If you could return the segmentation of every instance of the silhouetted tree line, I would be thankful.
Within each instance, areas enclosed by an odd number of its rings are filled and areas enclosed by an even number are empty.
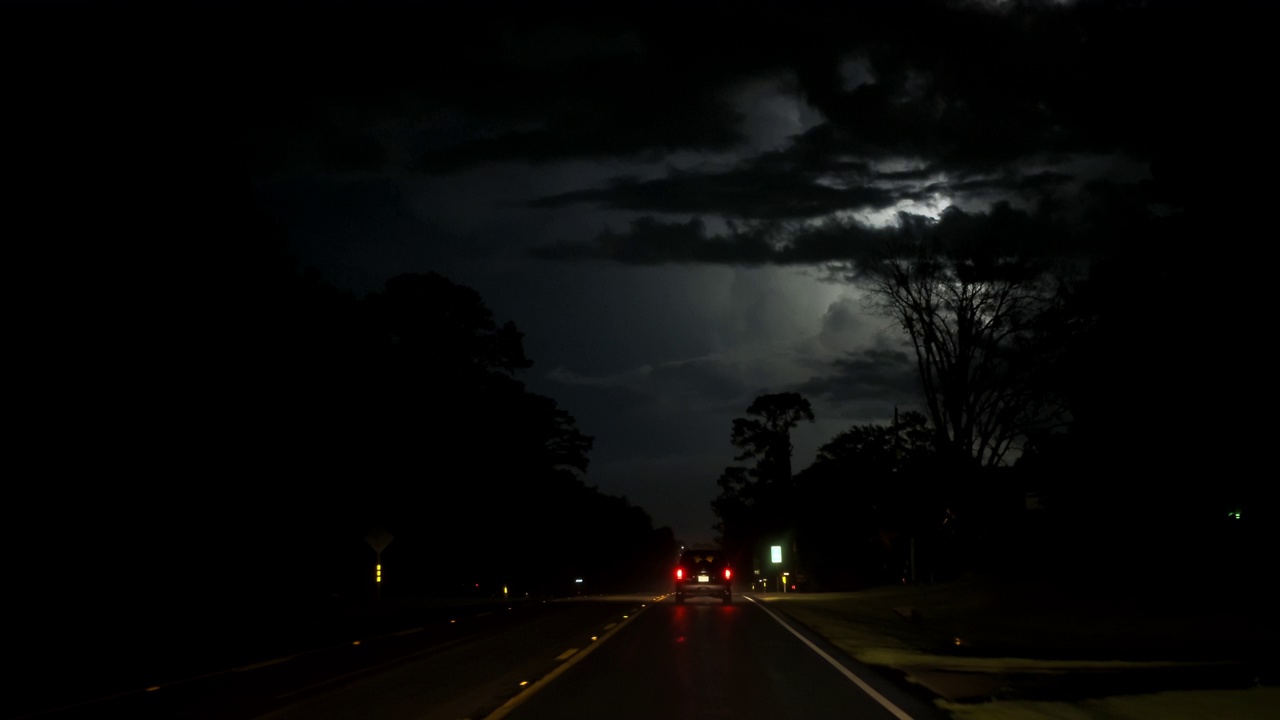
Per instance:
[[[732,563],[740,568],[750,569],[761,542],[778,537],[789,530],[794,521],[796,493],[793,482],[791,430],[801,421],[814,421],[811,404],[798,393],[784,392],[757,396],[745,411],[748,417],[734,419],[730,441],[739,451],[734,460],[747,464],[727,467],[719,479],[720,494],[711,504],[720,521],[717,528],[722,546],[730,555]]]
[[[564,594],[582,577],[594,591],[617,589],[637,580],[663,548],[647,514],[625,500],[602,494],[584,481],[592,439],[579,430],[573,417],[552,399],[529,392],[517,374],[533,365],[523,352],[522,335],[512,322],[498,325],[478,294],[435,273],[401,275],[388,280],[383,290],[346,305],[323,327],[340,329],[337,339],[327,331],[314,338],[321,346],[300,354],[313,363],[302,375],[319,394],[301,417],[298,455],[316,476],[329,478],[342,489],[325,500],[388,530],[395,538],[382,555],[387,586],[413,591],[499,591],[505,585],[511,593]]]
[[[1177,144],[1165,148],[1151,165],[1153,179],[1142,188],[1149,198],[1177,211],[1137,218],[1113,212],[1098,224],[1098,245],[1109,248],[1093,261],[1086,280],[1066,289],[1062,322],[1081,328],[1044,380],[1058,391],[1072,418],[1067,432],[1033,434],[1015,470],[1044,501],[1046,520],[1022,528],[1024,536],[1075,572],[1170,582],[1184,586],[1276,586],[1267,569],[1280,560],[1279,514],[1273,499],[1276,376],[1270,365],[1278,343],[1268,318],[1275,306],[1271,264],[1259,261],[1257,239],[1270,223],[1257,213],[1266,191],[1258,184],[1221,183],[1221,178],[1247,170],[1248,157]]]
[[[1244,213],[1223,213],[1224,190],[1204,186],[1215,162],[1192,153],[1164,157],[1141,192],[1149,199],[1179,208],[1167,214],[1135,213],[1103,204],[1088,221],[1089,258],[1072,258],[996,223],[959,237],[945,237],[922,225],[854,279],[869,282],[877,308],[899,322],[913,346],[919,372],[921,414],[906,414],[891,426],[853,427],[824,446],[813,464],[788,481],[764,482],[748,468],[731,467],[722,475],[716,509],[724,542],[754,548],[766,534],[792,541],[814,587],[853,588],[891,582],[937,580],[972,571],[1020,576],[1043,575],[1178,588],[1240,586],[1276,588],[1267,570],[1280,560],[1277,512],[1273,501],[1276,380],[1269,366],[1277,345],[1269,323],[1269,264],[1257,260],[1248,239],[1257,235],[1257,222]],[[1105,199],[1106,187],[1090,189]]]
[[[754,464],[727,467],[720,479],[721,492],[712,504],[719,520],[720,540],[741,568],[761,571],[766,577],[773,571],[788,570],[792,583],[805,590],[860,589],[884,584],[952,579],[972,558],[976,534],[967,527],[975,515],[991,513],[1000,493],[962,481],[948,453],[938,450],[936,433],[922,412],[905,412],[890,425],[860,424],[838,434],[820,448],[813,463],[793,476],[789,471],[791,448],[789,433],[799,419],[813,419],[808,400],[793,392],[758,396],[747,412],[775,420],[736,419],[733,436],[737,444],[771,449],[767,452],[744,452],[737,458]],[[767,554],[770,545],[782,545],[783,566],[773,568]],[[787,461],[769,460],[769,454],[786,454]],[[990,484],[1003,487],[1008,480],[996,480]]]
[[[518,374],[533,365],[524,353],[521,333],[512,322],[499,325],[476,292],[435,273],[401,275],[388,280],[383,289],[359,300],[338,293],[314,277],[296,279],[298,295],[292,298],[263,381],[257,384],[267,402],[249,403],[250,410],[279,414],[254,428],[263,464],[272,474],[254,494],[267,498],[282,531],[293,532],[297,513],[335,520],[332,531],[345,541],[342,561],[312,555],[312,566],[298,568],[357,598],[372,593],[373,549],[362,545],[365,531],[379,526],[394,538],[382,553],[383,593],[494,595],[562,595],[575,591],[578,577],[593,592],[622,589],[646,580],[658,558],[669,558],[671,540],[654,529],[647,513],[625,500],[601,493],[585,481],[592,439],[579,429],[573,416],[550,398],[528,391]],[[304,533],[281,544],[305,558],[313,536]],[[319,522],[307,519],[301,528],[320,533]]]
[[[18,345],[23,370],[22,445],[34,460],[6,503],[19,608],[103,628],[154,615],[156,603],[207,599],[216,614],[277,599],[335,597],[352,604],[373,598],[375,553],[364,537],[377,526],[394,537],[382,554],[384,593],[500,594],[504,584],[514,596],[574,593],[577,576],[592,593],[627,587],[665,569],[675,544],[668,528],[655,529],[645,511],[586,482],[591,439],[554,400],[528,391],[519,375],[531,365],[515,325],[496,322],[478,294],[437,274],[404,274],[365,299],[337,289],[290,255],[286,234],[255,204],[249,175],[217,104],[184,94],[153,96],[146,87],[117,87],[111,102],[154,110],[145,123],[133,115],[107,117],[72,137],[81,151],[80,182],[94,191],[69,195],[76,212],[49,215],[41,236],[28,241],[57,272],[31,276],[33,333]]]
[[[891,425],[868,424],[851,427],[820,447],[814,462],[796,476],[799,512],[796,517],[796,537],[804,574],[818,587],[849,589],[906,581],[942,579],[949,577],[948,556],[956,551],[956,520],[962,498],[955,496],[958,489],[941,466],[933,431],[923,413],[906,412]]]

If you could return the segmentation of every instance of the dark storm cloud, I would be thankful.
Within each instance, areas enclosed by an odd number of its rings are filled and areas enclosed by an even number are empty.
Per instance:
[[[1037,46],[1026,30],[1037,26],[965,13],[952,13],[945,20],[939,17],[910,24],[913,34],[904,34],[900,28],[882,28],[885,35],[867,43],[864,51],[875,80],[847,91],[831,62],[799,75],[804,97],[827,117],[835,130],[822,138],[824,150],[875,158],[925,157],[942,169],[966,169],[1006,163],[1035,152],[1091,150],[1089,143],[1071,128],[1061,126],[1046,92],[1062,72],[1051,50]],[[943,35],[939,26],[945,22],[954,26]]]
[[[741,118],[726,93],[742,81],[782,65],[778,47],[752,45],[746,36],[722,37],[723,31],[745,20],[741,8],[719,20],[710,7],[549,2],[387,3],[374,1],[357,12],[345,3],[296,9],[287,3],[263,3],[253,8],[254,22],[227,29],[254,72],[245,74],[237,90],[249,103],[244,120],[260,172],[291,172],[299,167],[449,173],[493,162],[538,162],[598,157],[653,159],[677,150],[726,150],[742,142]],[[704,32],[715,23],[721,32]]]
[[[1054,215],[1017,209],[1006,203],[998,203],[988,212],[968,213],[956,207],[947,208],[936,222],[923,216],[900,214],[897,225],[877,228],[856,222],[835,220],[812,224],[733,226],[727,236],[709,235],[703,222],[696,220],[682,223],[643,218],[634,222],[627,233],[604,232],[591,241],[579,243],[565,242],[533,249],[535,257],[563,260],[604,260],[632,264],[700,263],[742,265],[791,265],[860,262],[875,256],[891,243],[929,238],[956,250],[979,246],[1015,249],[1025,255],[1057,256],[1073,254],[1075,237],[1059,226]]]
[[[1055,192],[1074,179],[1070,174],[1049,170],[1026,172],[1009,166],[994,172],[932,181],[940,173],[933,165],[919,170],[874,172],[866,162],[842,160],[793,148],[785,152],[767,153],[746,161],[733,170],[703,172],[672,169],[662,178],[643,181],[630,177],[616,178],[603,188],[572,191],[538,199],[529,204],[536,208],[554,208],[583,203],[608,209],[677,214],[707,214],[752,220],[784,220],[822,217],[838,211],[850,212],[883,210],[903,201],[927,199],[935,195],[992,193],[1034,200]]]
[[[757,233],[745,232],[726,238],[709,237],[704,224],[699,218],[684,223],[660,221],[650,216],[635,220],[627,232],[618,233],[607,230],[590,242],[564,242],[533,248],[530,252],[535,257],[552,260],[606,260],[635,265],[657,265],[673,263],[713,263],[754,265],[768,263],[775,253],[767,239]]]
[[[1047,170],[1026,174],[1011,170],[1007,170],[997,176],[967,178],[955,181],[930,183],[921,187],[919,194],[924,195],[933,193],[956,194],[974,194],[986,192],[999,192],[1005,195],[1014,195],[1033,198],[1055,191],[1076,179],[1068,173]]]
[[[1196,120],[1210,120],[1216,132],[1237,123],[1258,127],[1253,115],[1235,116],[1240,108],[1258,106],[1265,46],[1263,3],[1156,3],[1087,1],[1067,4],[1010,2],[1005,13],[976,12],[958,5],[904,3],[896,10],[877,5],[858,17],[864,21],[851,30],[844,51],[862,58],[873,81],[849,88],[835,61],[817,59],[800,66],[799,80],[803,96],[829,119],[835,130],[824,137],[824,150],[873,157],[926,157],[940,169],[967,170],[1010,162],[1038,153],[1124,152],[1149,157],[1157,146],[1195,129]]]
[[[466,140],[449,148],[424,154],[417,168],[430,173],[447,173],[486,163],[519,161],[543,163],[566,159],[621,156],[644,160],[658,160],[666,153],[684,150],[728,150],[745,139],[737,128],[742,117],[723,100],[699,94],[682,99],[667,97],[667,101],[683,101],[682,110],[692,114],[687,118],[662,103],[632,106],[620,101],[615,106],[599,105],[591,109],[552,111],[560,116],[552,123],[533,129],[497,130],[494,136]]]
[[[1207,17],[1204,8],[1187,4],[1083,3],[1003,3],[1000,12],[983,12],[980,7],[925,3],[860,6],[836,35],[815,24],[798,44],[787,22],[813,18],[800,11],[778,26],[772,47],[795,74],[798,92],[828,120],[799,136],[783,151],[752,158],[727,171],[674,171],[659,180],[619,179],[605,187],[576,190],[538,199],[536,208],[589,203],[605,208],[671,214],[711,214],[744,219],[809,218],[833,212],[884,209],[899,201],[925,199],[932,195],[1068,203],[1082,181],[1080,159],[1119,157],[1132,166],[1149,166],[1166,180],[1165,188],[1185,203],[1226,196],[1246,175],[1251,144],[1264,139],[1261,61],[1265,45],[1257,24],[1259,4],[1225,3]],[[865,68],[855,86],[841,68],[851,57]],[[1185,45],[1187,30],[1204,25],[1192,53]],[[907,169],[873,168],[905,159],[919,164]],[[694,245],[693,255],[725,248]],[[1207,100],[1188,101],[1192,88]],[[738,242],[741,248],[759,252],[754,243]]]
[[[227,3],[201,15],[201,37],[174,37],[159,57],[193,70],[210,105],[230,109],[257,172],[452,172],[491,163],[545,163],[562,159],[611,158],[653,160],[670,151],[730,151],[742,141],[742,117],[729,98],[734,87],[772,74],[790,77],[795,94],[822,113],[829,126],[795,141],[808,169],[827,173],[833,164],[892,158],[920,158],[935,172],[970,173],[1021,162],[1033,155],[1124,152],[1144,161],[1187,152],[1206,162],[1208,149],[1247,150],[1267,126],[1268,41],[1261,3],[1029,3],[1001,3],[1001,13],[957,3],[760,4],[380,3],[355,4]],[[781,177],[762,188],[762,213],[780,217],[835,203],[835,191],[785,188]],[[137,31],[128,12],[113,17],[122,48]],[[696,211],[740,209],[746,202],[706,201],[686,201]],[[619,206],[650,208],[641,182]],[[590,189],[562,200],[605,200]],[[723,184],[752,177],[716,177]],[[218,47],[236,46],[233,59]]]
[[[716,214],[749,219],[785,219],[815,217],[839,210],[889,207],[902,196],[889,190],[862,185],[842,189],[819,184],[810,169],[772,167],[762,163],[752,163],[728,172],[702,173],[673,170],[664,178],[646,181],[624,178],[614,180],[607,188],[576,191],[539,199],[531,206],[547,208],[579,203],[598,204],[611,209],[691,214]]]
[[[847,355],[824,368],[824,374],[816,376],[796,386],[795,390],[806,396],[817,398],[842,406],[852,403],[878,403],[890,405],[903,399],[915,397],[920,393],[914,358],[903,351],[884,349],[869,349]]]
[[[840,174],[874,160],[916,158],[922,167],[879,174],[879,181],[907,183],[944,171],[963,189],[977,190],[977,174],[1025,164],[1033,157],[1118,153],[1187,173],[1190,187],[1212,191],[1222,186],[1196,177],[1238,177],[1246,156],[1271,125],[1266,92],[1270,40],[1264,3],[1083,2],[1002,2],[997,13],[973,3],[931,2],[798,3],[785,8],[763,3],[430,3],[367,3],[357,12],[348,4],[230,3],[226,14],[210,11],[202,21],[238,53],[236,67],[217,67],[222,54],[195,44],[184,51],[219,80],[208,84],[210,104],[225,108],[244,132],[243,142],[258,172],[453,172],[497,162],[539,163],[583,158],[653,161],[672,151],[731,152],[743,142],[743,118],[730,96],[742,83],[768,76],[789,77],[794,93],[823,115],[827,124],[794,140],[795,167],[770,174],[757,166],[570,192],[542,200],[545,207],[584,201],[648,212],[722,213],[737,218],[806,217],[836,208],[881,207],[904,188],[858,182]],[[838,187],[814,182],[823,173],[835,173]],[[1035,178],[1013,176],[1003,182],[1033,183]],[[1058,178],[1044,175],[1041,189]]]

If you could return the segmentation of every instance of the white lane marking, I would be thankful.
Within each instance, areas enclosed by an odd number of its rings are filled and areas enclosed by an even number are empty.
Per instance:
[[[576,648],[570,648],[556,657],[555,659],[558,661],[562,661],[567,659],[579,650]]]
[[[783,627],[790,632],[841,673],[900,720],[914,720],[910,715],[898,707],[824,651],[785,622],[773,611],[753,598],[747,597],[749,601],[758,606]]]
[[[616,626],[617,623],[611,623],[606,625],[605,625],[603,629],[607,631],[608,630]]]

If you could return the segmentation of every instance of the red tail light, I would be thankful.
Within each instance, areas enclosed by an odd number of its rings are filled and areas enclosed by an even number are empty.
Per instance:
[[[675,572],[675,576],[677,580],[683,580],[683,568],[677,568]]]
[[[731,579],[731,569],[727,568],[725,568],[724,573],[724,578],[727,580]]]

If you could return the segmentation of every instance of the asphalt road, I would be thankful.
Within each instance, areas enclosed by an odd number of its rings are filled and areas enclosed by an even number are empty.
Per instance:
[[[535,687],[490,716],[490,720],[633,718],[766,719],[770,720],[840,718],[869,720],[937,717],[924,702],[863,668],[837,660],[838,654],[819,640],[790,627],[781,617],[741,595],[731,606],[714,599],[690,599],[681,606],[668,601],[646,609],[613,637],[541,687]]]
[[[727,606],[712,599],[691,599],[683,606],[643,595],[543,603],[451,621],[440,618],[374,636],[345,639],[334,637],[300,650],[217,668],[206,667],[198,674],[171,673],[167,681],[61,707],[57,678],[44,688],[40,706],[59,710],[9,716],[69,720],[113,717],[207,720],[329,720],[357,718],[372,720],[527,720],[531,718],[825,718],[938,718],[925,696],[913,694],[892,680],[840,659],[840,653],[743,595]],[[180,646],[171,647],[173,663],[185,663]]]
[[[543,676],[558,664],[555,658],[564,643],[584,644],[652,597],[611,602],[577,601],[518,603],[470,613],[401,616],[376,623],[340,623],[289,636],[249,635],[226,642],[197,633],[175,631],[168,642],[150,645],[144,658],[122,646],[116,657],[108,648],[95,648],[96,662],[85,664],[72,643],[60,652],[65,662],[45,662],[40,678],[19,676],[6,717],[69,720],[112,718],[183,720],[246,720],[252,718],[364,718],[374,720],[482,717],[520,691],[520,681]]]

